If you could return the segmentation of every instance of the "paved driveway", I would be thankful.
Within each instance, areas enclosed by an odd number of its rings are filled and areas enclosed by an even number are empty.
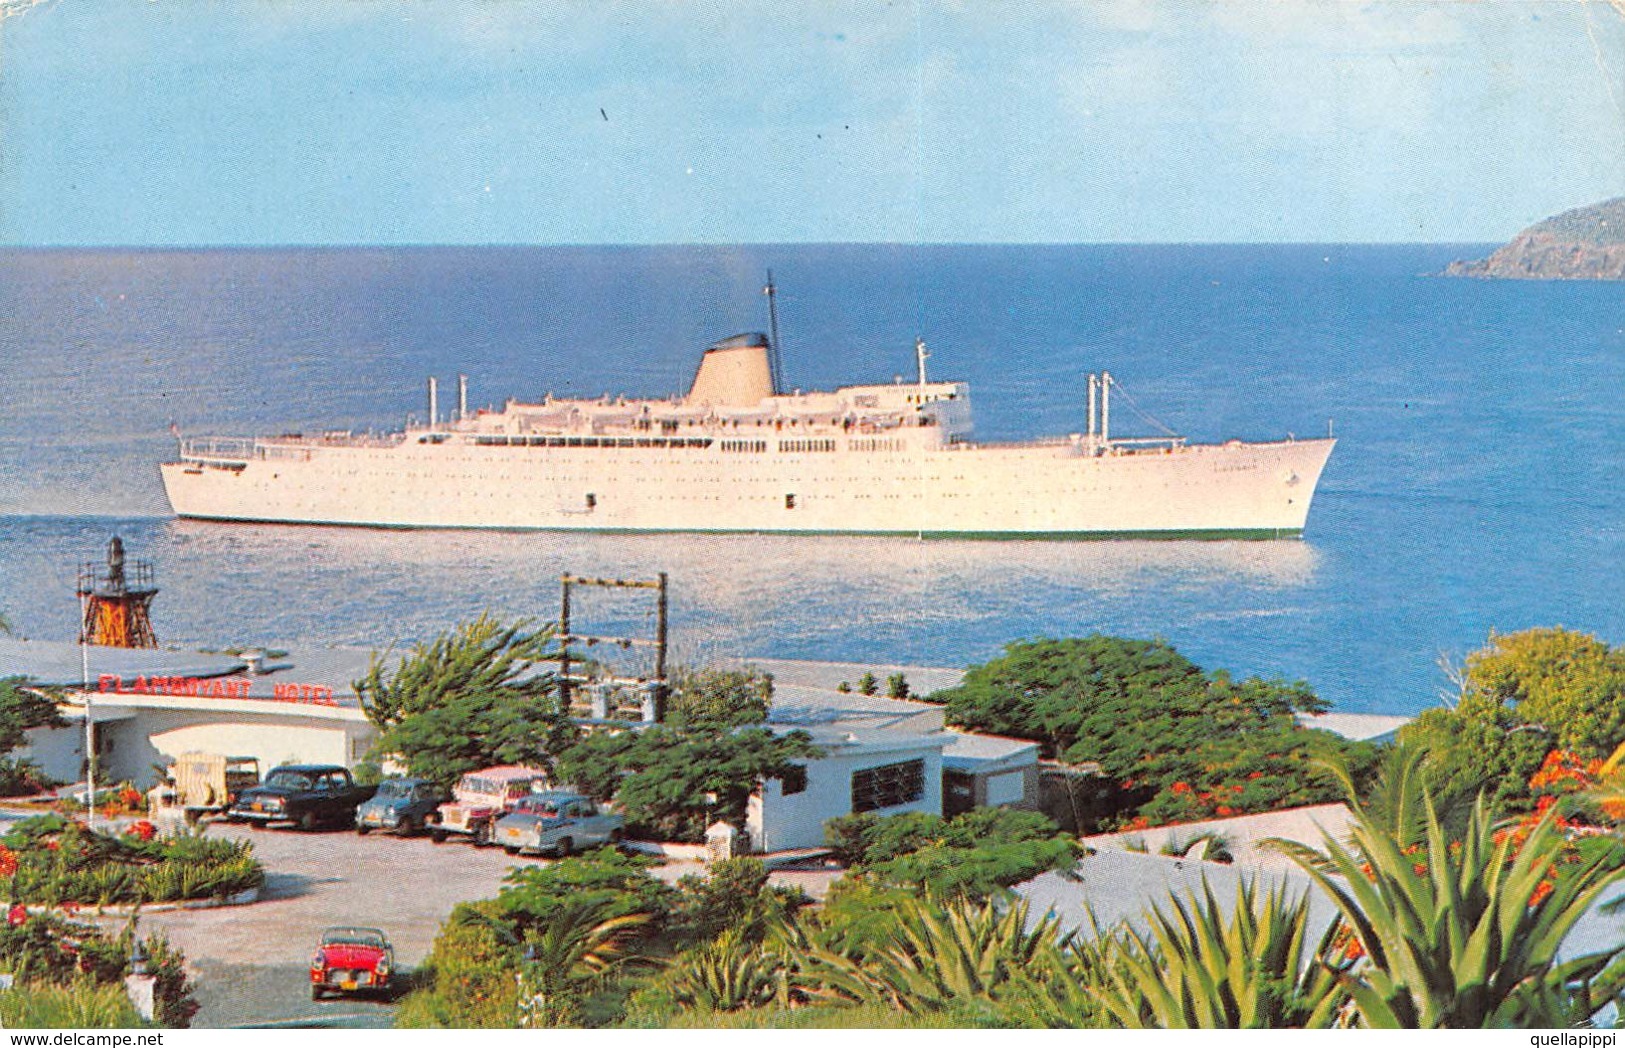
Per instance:
[[[288,1023],[308,1025],[391,1026],[393,1004],[347,997],[316,1003],[309,999],[307,967],[320,931],[335,924],[383,928],[395,947],[397,963],[404,969],[415,968],[428,953],[439,928],[457,902],[494,897],[511,867],[547,862],[536,858],[511,858],[498,848],[478,849],[456,840],[435,846],[427,837],[402,839],[376,833],[361,838],[352,831],[301,832],[214,823],[208,835],[253,841],[268,878],[259,903],[205,910],[155,912],[142,917],[143,931],[162,931],[186,954],[201,1008],[192,1025],[201,1029]],[[830,872],[774,873],[775,883],[798,885],[817,899],[827,890]],[[651,872],[668,881],[705,870],[699,862],[672,862]]]
[[[402,839],[376,834],[361,838],[351,831],[304,832],[214,824],[208,835],[251,839],[268,876],[260,902],[248,906],[145,914],[142,929],[163,932],[187,955],[202,1007],[194,1027],[223,1027],[314,1018],[324,1023],[390,1025],[392,1006],[358,999],[338,999],[317,1004],[310,1001],[306,972],[319,932],[330,925],[381,927],[392,940],[399,965],[412,969],[427,955],[442,922],[457,902],[495,896],[509,868],[538,860],[510,858],[499,849],[478,849],[457,841],[436,846],[426,838]]]

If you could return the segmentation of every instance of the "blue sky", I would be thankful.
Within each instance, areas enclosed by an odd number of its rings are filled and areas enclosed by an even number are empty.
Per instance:
[[[125,245],[393,243],[1494,241],[1556,211],[1625,193],[1625,11],[1603,0],[1192,2],[1181,0],[771,2],[495,0],[218,0],[0,0],[0,243]]]

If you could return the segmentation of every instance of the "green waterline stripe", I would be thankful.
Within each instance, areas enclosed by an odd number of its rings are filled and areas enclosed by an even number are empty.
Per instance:
[[[614,528],[581,528],[505,525],[425,525],[208,516],[200,514],[180,514],[177,518],[221,523],[262,524],[359,528],[388,531],[494,531],[524,533],[631,535],[641,536],[670,534],[723,536],[734,535],[828,537],[900,537],[937,540],[1036,541],[1193,540],[1265,540],[1302,538],[1302,528],[1172,529],[1166,530],[1048,531],[821,530],[815,529],[798,530]]]

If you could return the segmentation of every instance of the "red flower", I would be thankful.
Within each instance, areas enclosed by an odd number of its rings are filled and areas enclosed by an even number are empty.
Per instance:
[[[8,877],[14,874],[18,867],[18,861],[14,852],[0,844],[0,877]]]
[[[44,847],[48,850],[56,851],[60,849],[60,841],[53,839],[44,841]]]
[[[26,923],[29,915],[25,906],[21,903],[15,903],[9,909],[7,918],[8,924],[12,927],[19,927]]]
[[[1174,783],[1171,788],[1172,792],[1182,794],[1191,792],[1191,787],[1188,782],[1180,781]]]
[[[152,840],[156,833],[156,827],[150,821],[140,820],[126,828],[125,834],[134,837],[143,842]]]
[[[1216,814],[1227,817],[1236,814],[1236,810],[1227,805],[1219,805],[1216,809]]]

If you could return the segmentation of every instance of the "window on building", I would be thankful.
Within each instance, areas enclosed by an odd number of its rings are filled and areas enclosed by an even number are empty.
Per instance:
[[[851,783],[852,811],[858,813],[912,803],[923,798],[925,791],[925,763],[923,758],[855,771]]]
[[[790,765],[781,779],[781,795],[788,796],[803,793],[807,788],[807,767],[803,765]]]

